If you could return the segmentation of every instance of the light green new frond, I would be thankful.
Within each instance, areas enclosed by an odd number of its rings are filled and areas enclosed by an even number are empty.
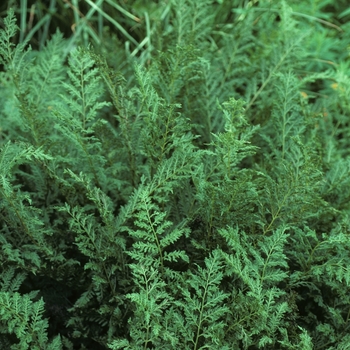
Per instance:
[[[196,273],[189,273],[182,286],[179,287],[183,296],[183,300],[175,301],[175,304],[180,308],[184,315],[184,322],[178,325],[181,333],[186,341],[187,347],[196,350],[213,348],[222,346],[224,343],[224,332],[225,324],[223,320],[230,309],[224,304],[229,295],[220,290],[220,284],[223,278],[222,267],[223,269],[221,254],[219,250],[214,250],[209,258],[205,258],[205,268],[197,267]]]
[[[307,30],[302,30],[293,19],[291,8],[284,2],[276,2],[274,5],[278,8],[270,12],[266,7],[261,20],[261,25],[270,25],[270,23],[276,21],[277,16],[281,19],[281,25],[271,27],[270,31],[264,31],[264,34],[260,37],[259,44],[253,55],[253,64],[256,64],[259,70],[258,76],[253,78],[248,84],[246,96],[248,100],[247,109],[256,108],[264,114],[264,109],[268,108],[268,114],[267,118],[270,119],[270,111],[272,98],[270,97],[271,93],[275,93],[271,86],[274,81],[275,76],[280,72],[287,71],[290,69],[297,70],[300,62],[307,52],[304,48],[305,38],[311,33]]]
[[[145,185],[144,184],[145,180],[144,176],[141,180],[141,184],[136,188],[134,189],[133,193],[129,196],[128,201],[125,205],[121,207],[117,217],[116,216],[115,222],[116,230],[122,232],[122,231],[126,231],[128,229],[127,224],[128,220],[132,218],[135,213],[136,213],[140,196],[141,194],[145,189]]]
[[[113,340],[108,346],[112,349],[146,349],[150,347],[161,348],[166,348],[170,344],[174,345],[179,343],[173,327],[174,320],[167,311],[173,302],[173,297],[166,292],[166,288],[167,284],[162,280],[159,269],[159,264],[156,266],[151,266],[144,264],[148,262],[141,258],[137,263],[128,265],[132,271],[133,278],[135,285],[134,292],[126,295],[126,298],[130,300],[133,311],[133,316],[128,320],[129,328],[130,340],[123,339]],[[170,327],[167,326],[170,321]]]
[[[291,350],[313,350],[314,348],[312,338],[308,333],[306,330],[299,326],[298,328],[301,332],[299,335],[298,339],[298,343],[293,342],[288,339],[288,335],[286,330],[282,330],[281,332],[283,336],[284,339],[277,342],[281,345],[286,349]]]
[[[267,201],[259,203],[261,216],[265,222],[263,230],[265,234],[282,223],[295,226],[302,225],[326,211],[330,213],[335,211],[324,201],[321,195],[324,179],[321,169],[319,169],[320,158],[313,150],[311,145],[304,145],[299,137],[294,137],[289,140],[289,149],[285,156],[286,159],[275,163],[270,172],[271,175],[267,175],[265,179],[264,189]]]
[[[2,249],[2,260],[7,262],[6,263],[13,263],[17,264],[17,266],[25,267],[26,265],[26,261],[24,260],[24,256],[20,249],[14,247],[14,245],[10,242],[9,241],[4,234],[0,233],[0,242]],[[37,256],[35,256],[35,260],[39,260]],[[5,268],[5,263],[4,265]]]
[[[57,335],[57,336],[53,338],[51,342],[47,345],[47,350],[61,350],[63,349],[60,335]]]
[[[298,236],[295,240],[299,246],[299,244],[304,243],[308,258],[307,260],[299,260],[299,262],[308,276],[312,276],[318,282],[322,281],[330,286],[336,287],[339,291],[344,289],[339,286],[350,286],[350,269],[346,262],[350,258],[349,253],[349,248],[350,246],[347,234],[340,232],[332,232],[328,234],[323,234],[321,239],[316,236],[315,232],[311,231],[306,231],[304,237]],[[332,252],[336,252],[336,256],[332,256]]]
[[[168,336],[166,330],[162,326],[164,313],[171,303],[172,299],[165,290],[166,283],[161,280],[159,272],[156,268],[148,265],[144,265],[142,260],[140,263],[129,265],[133,272],[135,282],[137,286],[137,291],[126,296],[132,303],[135,307],[134,317],[129,320],[130,328],[130,335],[133,340],[133,346],[137,347],[143,345],[144,349],[152,344],[155,346],[160,346]]]
[[[2,58],[1,62],[5,62],[9,63],[12,59],[13,51],[14,50],[16,46],[11,40],[16,34],[19,28],[16,24],[16,18],[14,14],[14,10],[11,8],[8,13],[6,18],[4,20],[5,29],[0,30],[0,55]]]
[[[34,145],[39,146],[44,145],[48,148],[53,141],[48,141],[48,136],[52,131],[52,115],[51,110],[53,105],[57,103],[58,89],[62,81],[65,79],[63,62],[65,57],[62,53],[64,42],[61,35],[57,33],[47,44],[42,52],[36,51],[24,50],[26,43],[19,44],[13,49],[6,65],[6,74],[8,78],[4,87],[4,95],[12,95],[11,99],[3,102],[6,107],[3,112],[6,118],[4,124],[5,128],[19,134],[23,139],[23,131],[30,133],[30,137]],[[2,46],[0,43],[0,51]]]
[[[66,172],[79,183],[83,185],[86,190],[86,194],[88,199],[92,201],[96,206],[99,212],[101,217],[106,225],[107,226],[113,226],[113,218],[112,214],[113,208],[113,204],[108,196],[100,189],[92,185],[90,180],[85,174],[81,172],[77,175],[67,168]]]
[[[90,247],[90,244],[81,236],[77,237],[76,241],[81,251],[86,255],[94,259],[96,256],[104,261],[109,258],[114,262],[104,267],[104,275],[112,276],[116,270],[122,270],[126,268],[124,260],[124,252],[126,243],[125,239],[116,228],[115,221],[113,214],[113,204],[110,198],[100,189],[92,185],[88,177],[81,172],[78,176],[68,169],[67,172],[79,183],[83,185],[86,191],[86,195],[89,200],[93,202],[98,211],[103,224],[101,225],[96,223],[97,220],[91,216],[85,214],[82,209],[81,215],[77,213],[74,219],[81,223],[75,228],[87,228],[86,232],[93,243],[94,247]],[[96,270],[93,263],[87,263],[84,269],[91,268]],[[92,227],[98,224],[98,233],[96,234]],[[67,210],[73,219],[73,212],[69,210],[67,206],[63,210]],[[103,257],[99,253],[104,250]],[[106,276],[100,277],[101,279],[105,280]],[[86,242],[90,248],[85,247]],[[86,224],[89,220],[92,224]],[[79,230],[75,231],[79,234]]]
[[[1,186],[7,196],[12,193],[11,185],[10,187],[11,174],[18,170],[18,166],[22,164],[28,163],[33,159],[39,161],[52,160],[53,158],[42,151],[42,148],[36,148],[26,143],[18,142],[20,143],[14,143],[9,141],[1,148],[0,159],[0,166]]]
[[[276,341],[276,335],[282,330],[286,328],[280,325],[284,319],[289,311],[289,305],[285,302],[280,302],[279,297],[284,295],[285,293],[277,288],[273,287],[267,291],[264,296],[265,300],[265,307],[262,313],[262,318],[260,321],[264,328],[261,338],[259,339],[258,346],[262,347],[268,344],[274,344]]]
[[[84,264],[84,270],[90,270],[91,274],[93,293],[101,303],[106,289],[114,293],[116,289],[116,280],[115,275],[117,271],[123,273],[126,268],[125,255],[124,251],[126,242],[124,237],[120,236],[120,232],[115,231],[114,221],[112,216],[108,197],[98,189],[92,187],[87,178],[80,174],[79,177],[75,175],[73,176],[86,187],[88,198],[94,202],[103,222],[104,223],[100,223],[98,218],[89,213],[90,209],[95,209],[93,205],[88,206],[81,208],[77,206],[72,207],[66,203],[64,207],[57,207],[59,211],[68,213],[70,217],[69,222],[70,228],[75,235],[75,243],[82,254],[88,259]],[[79,302],[77,301],[74,306],[79,308]],[[82,297],[82,300],[89,300]],[[121,278],[118,282],[122,283]],[[92,294],[92,291],[87,294]]]
[[[110,343],[108,344],[108,348],[113,350],[117,350],[121,349],[126,350],[140,350],[144,348],[145,347],[140,346],[136,347],[134,345],[130,345],[130,342],[126,339],[123,339],[119,340],[114,340]]]
[[[327,200],[331,201],[334,208],[338,210],[348,210],[350,201],[350,179],[348,175],[350,171],[350,158],[346,158],[336,159],[330,154],[330,159],[332,159],[332,165],[325,175],[325,179],[322,190],[323,197]]]
[[[169,158],[164,160],[159,164],[151,182],[149,185],[150,192],[158,203],[166,203],[165,194],[173,193],[181,186],[182,182],[192,177],[193,170],[197,165],[199,166],[201,158],[199,153],[191,152],[191,146],[189,146],[187,151],[183,150],[177,151]]]
[[[273,124],[274,132],[275,137],[274,137],[270,146],[272,151],[278,152],[277,155],[284,159],[289,149],[289,140],[294,136],[302,135],[305,130],[305,122],[301,116],[301,111],[298,102],[300,98],[299,85],[296,77],[290,70],[286,73],[277,73],[276,76],[275,88],[276,98],[271,120]]]
[[[35,121],[33,118],[34,111],[30,110],[27,105],[26,96],[30,90],[30,80],[31,70],[33,66],[33,57],[30,46],[26,51],[27,41],[16,45],[12,43],[13,38],[17,32],[18,28],[16,24],[16,20],[13,9],[10,9],[5,20],[5,29],[0,31],[0,60],[4,65],[4,85],[0,87],[3,98],[0,101],[1,104],[5,107],[0,116],[5,119],[3,120],[4,130],[8,130],[16,133],[21,132],[30,132],[37,146],[39,146],[39,136]]]
[[[251,145],[251,139],[254,133],[257,131],[258,127],[250,126],[245,117],[244,101],[231,98],[229,101],[225,102],[221,108],[224,114],[225,124],[225,132],[212,135],[214,140],[212,144],[215,147],[217,155],[220,157],[224,172],[230,178],[230,174],[243,159],[250,155],[253,155],[256,151],[256,147]]]
[[[95,63],[88,51],[81,49],[77,49],[71,53],[69,60],[69,67],[68,74],[71,84],[63,83],[63,86],[69,95],[61,95],[64,101],[70,112],[68,114],[68,109],[61,115],[70,125],[72,129],[81,132],[88,133],[92,131],[97,117],[97,111],[109,104],[98,101],[102,95],[103,90],[98,73],[98,69],[94,67]]]
[[[284,252],[284,246],[286,245],[289,234],[286,233],[289,227],[279,227],[271,236],[267,237],[262,241],[259,241],[258,246],[262,254],[261,257],[263,259],[258,262],[262,263],[261,278],[261,284],[267,286],[272,285],[283,280],[287,277],[286,269],[288,268],[287,258]],[[283,268],[284,270],[280,269]]]
[[[87,291],[83,292],[80,296],[76,301],[73,308],[70,310],[74,311],[72,310],[82,309],[88,305],[93,298],[95,294],[91,287]],[[69,322],[68,325],[72,324],[73,326],[75,323],[75,322],[79,323],[79,317],[72,317]]]
[[[194,138],[190,131],[191,127],[189,122],[179,111],[181,107],[179,104],[167,103],[161,98],[153,86],[152,74],[139,66],[136,65],[135,72],[139,87],[140,103],[139,101],[140,116],[142,120],[143,127],[140,131],[141,144],[140,144],[142,155],[147,159],[148,167],[151,171],[151,177],[156,170],[159,163],[161,163],[164,159],[169,158],[174,151],[183,149],[188,147],[193,148],[191,143]]]
[[[75,90],[71,85],[64,85],[71,96],[76,99],[77,104],[73,103],[68,99],[65,100],[70,106],[70,110],[76,113],[80,118],[75,120],[77,128],[83,130],[88,133],[93,129],[88,127],[92,127],[98,110],[107,105],[107,103],[96,102],[97,98],[101,94],[99,93],[100,87],[95,83],[98,81],[90,80],[91,85],[86,84],[93,75],[92,72],[90,74],[86,74],[82,79],[78,81],[75,76],[70,72],[69,75],[72,81],[76,88],[81,87],[82,91]],[[83,75],[84,69],[79,72]],[[86,69],[90,67],[86,67]]]
[[[22,142],[14,142],[9,141],[1,148],[0,159],[0,190],[2,190],[4,196],[9,197],[13,194],[13,188],[10,183],[12,179],[13,174],[18,173],[18,168],[20,165],[32,162],[35,160],[39,163],[54,159],[49,155],[45,154],[42,149],[42,147],[36,148],[29,144]]]
[[[12,39],[16,34],[19,28],[16,24],[16,18],[14,14],[14,10],[11,8],[9,11],[7,16],[4,21],[5,29],[0,30],[0,62],[4,63],[6,69],[12,74],[15,79],[19,78],[19,75],[23,74],[23,70],[25,66],[28,62],[26,57],[28,52],[24,52],[25,42],[21,44],[15,45],[12,41]]]
[[[63,54],[65,43],[63,36],[60,32],[56,32],[52,37],[50,41],[48,41],[42,52],[37,52],[35,63],[31,71],[31,89],[29,93],[31,105],[32,108],[40,110],[48,116],[46,118],[52,119],[52,115],[50,111],[57,102],[60,88],[62,83],[66,78],[66,69],[63,64],[66,57]]]
[[[133,249],[128,253],[135,261],[140,261],[147,266],[159,266],[163,270],[165,261],[176,261],[180,258],[185,261],[189,261],[185,252],[177,250],[165,253],[166,248],[173,248],[174,243],[182,236],[188,234],[188,230],[184,229],[173,228],[173,222],[166,220],[167,213],[161,211],[158,205],[153,201],[148,188],[139,194],[139,201],[136,209],[134,225],[138,228],[133,230],[129,228],[127,230],[130,236],[134,238]]]
[[[232,254],[223,253],[227,263],[227,273],[231,275],[241,283],[251,290],[250,295],[256,295],[254,296],[260,299],[263,287],[262,283],[265,276],[264,270],[265,271],[268,263],[267,256],[262,256],[258,250],[254,248],[253,240],[243,232],[239,232],[238,228],[230,228],[219,230],[219,234],[226,240],[228,247],[232,250]],[[269,251],[268,246],[265,246],[265,250]]]
[[[175,28],[177,29],[176,38],[176,42],[179,46],[185,42],[197,42],[205,39],[206,34],[211,30],[211,22],[214,16],[213,6],[211,6],[213,2],[212,0],[204,0],[200,2],[193,0],[183,0],[177,1],[173,0],[171,2],[174,8],[175,13],[174,20]]]
[[[256,247],[253,240],[243,232],[230,228],[226,230],[220,230],[219,232],[225,239],[232,253],[223,253],[227,266],[227,273],[233,276],[234,284],[238,290],[234,292],[232,296],[233,300],[232,308],[233,316],[232,322],[227,332],[238,331],[239,329],[247,334],[247,345],[258,344],[275,344],[277,335],[281,330],[280,324],[286,313],[290,312],[288,304],[281,299],[286,293],[278,287],[280,283],[287,280],[288,275],[286,271],[288,267],[287,258],[284,251],[288,236],[286,232],[287,227],[281,227],[268,237],[261,236]],[[254,336],[259,333],[259,337]]]
[[[92,261],[96,260],[103,260],[102,250],[103,240],[103,236],[97,233],[98,225],[93,215],[87,213],[88,209],[86,208],[81,208],[77,206],[71,208],[69,204],[66,203],[64,207],[58,207],[57,210],[67,212],[70,216],[69,223],[70,227],[76,234],[76,243],[82,253],[88,257],[92,258]],[[98,270],[102,270],[102,268]]]
[[[257,148],[251,144],[251,139],[258,129],[256,126],[250,126],[245,116],[244,107],[244,101],[231,98],[228,102],[224,103],[221,109],[223,113],[224,125],[224,131],[217,134],[212,134],[213,141],[210,145],[210,151],[203,152],[203,170],[193,180],[196,187],[196,197],[199,201],[200,205],[200,215],[206,219],[207,227],[208,232],[212,232],[214,227],[219,220],[221,226],[239,224],[245,225],[255,220],[254,215],[255,207],[258,200],[257,178],[261,175],[250,169],[245,169],[245,161],[248,163],[251,157],[257,152]]]
[[[94,67],[95,63],[88,51],[83,49],[77,49],[70,55],[68,75],[70,79],[70,83],[63,83],[62,85],[66,93],[60,95],[62,101],[57,103],[53,111],[57,119],[55,127],[68,142],[60,149],[59,153],[72,155],[68,160],[72,164],[71,168],[77,167],[77,159],[81,158],[85,159],[85,166],[81,170],[93,177],[95,184],[104,189],[107,183],[103,169],[106,159],[101,153],[101,142],[99,138],[95,136],[96,128],[106,123],[101,117],[101,109],[109,105],[109,103],[99,101],[103,94],[103,86],[101,83],[101,79],[98,74],[98,69]]]

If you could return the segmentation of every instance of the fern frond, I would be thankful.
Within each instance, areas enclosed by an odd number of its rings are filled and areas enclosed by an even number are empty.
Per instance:
[[[95,219],[90,215],[86,215],[83,209],[79,215],[79,208],[71,210],[68,205],[60,209],[68,212],[75,221],[75,226],[79,221],[79,225],[75,227],[78,228],[74,231],[78,234],[80,233],[78,227],[86,229],[90,239],[93,243],[94,247],[90,246],[90,243],[87,243],[90,248],[85,252],[84,244],[85,240],[82,240],[82,245],[78,244],[79,247],[84,254],[92,258],[94,256],[104,249],[105,249],[103,258],[99,257],[103,260],[112,259],[116,262],[105,268],[105,272],[111,277],[116,270],[124,271],[126,267],[125,264],[123,251],[125,250],[126,242],[125,238],[117,234],[115,228],[115,219],[112,214],[113,210],[113,204],[111,200],[101,189],[92,186],[91,182],[87,176],[82,173],[78,176],[68,169],[67,171],[77,182],[82,184],[86,191],[87,198],[94,203],[99,213],[103,223],[98,229],[99,233],[97,238],[92,227],[96,225]],[[84,267],[89,268],[89,263]],[[86,224],[88,220],[91,224]]]
[[[273,140],[273,144],[269,144],[273,152],[277,152],[276,156],[278,156],[284,159],[289,147],[289,140],[293,137],[303,134],[305,122],[303,120],[300,116],[300,111],[298,103],[299,97],[299,90],[300,90],[297,79],[291,71],[286,72],[288,73],[280,73],[276,74],[276,91],[277,97],[274,108],[271,121],[272,121],[274,128],[274,135],[276,135]]]
[[[221,226],[236,224],[245,225],[255,220],[254,215],[255,207],[258,200],[258,180],[261,174],[248,169],[244,169],[244,162],[249,162],[249,157],[253,156],[258,149],[251,144],[251,139],[259,127],[254,126],[250,126],[245,116],[244,105],[244,101],[232,98],[222,105],[224,125],[224,131],[213,135],[209,151],[203,152],[203,168],[201,172],[197,171],[196,177],[192,177],[196,190],[195,198],[199,201],[199,213],[205,220],[207,231],[207,240],[212,240],[214,228],[219,221]]]
[[[226,332],[239,331],[247,335],[246,346],[259,343],[262,346],[268,344],[274,344],[277,340],[277,336],[281,331],[280,326],[280,322],[290,310],[286,302],[281,301],[281,297],[285,295],[285,291],[281,290],[278,286],[282,281],[286,281],[288,275],[285,270],[288,268],[287,259],[284,250],[289,235],[286,232],[288,227],[282,227],[277,230],[269,237],[264,237],[255,248],[252,239],[243,232],[238,233],[237,229],[220,230],[219,232],[226,240],[229,247],[234,253],[233,254],[223,253],[228,266],[227,272],[234,277],[235,285],[238,290],[233,293],[232,314],[237,315],[230,321],[231,325]],[[242,309],[238,312],[237,306],[240,304]],[[259,337],[254,336],[259,333]]]
[[[4,20],[5,29],[0,30],[0,55],[1,61],[5,66],[8,71],[10,71],[14,79],[18,79],[22,71],[28,62],[28,58],[26,57],[28,52],[25,52],[24,49],[27,43],[25,42],[21,44],[16,45],[12,42],[12,38],[15,36],[19,29],[16,23],[16,18],[14,14],[14,10],[11,8],[8,12],[7,16]]]
[[[10,40],[16,35],[16,34],[19,28],[18,27],[16,23],[16,18],[14,14],[14,10],[11,8],[8,12],[7,16],[4,20],[5,29],[0,31],[0,54],[2,57],[2,62],[10,62],[12,58],[12,52],[16,45]]]
[[[159,266],[163,271],[165,261],[175,261],[179,258],[185,261],[189,261],[185,251],[175,250],[165,253],[166,249],[171,247],[181,236],[189,234],[187,229],[172,229],[173,223],[164,219],[166,218],[166,212],[161,212],[159,207],[152,199],[150,195],[149,189],[146,189],[140,193],[139,202],[136,209],[134,225],[139,229],[135,230],[127,229],[128,233],[134,239],[133,250],[127,253],[136,261],[141,259],[146,266]]]
[[[5,292],[17,292],[22,284],[26,278],[26,274],[25,273],[16,271],[16,269],[12,267],[8,267],[4,272],[3,270],[1,274],[0,291]]]
[[[61,350],[62,348],[61,342],[59,336],[55,338],[52,342],[49,342],[48,337],[48,320],[43,318],[44,310],[44,301],[41,299],[37,301],[32,301],[38,293],[34,293],[22,295],[17,292],[12,293],[6,292],[0,292],[0,319],[2,323],[4,322],[7,324],[8,332],[15,335],[20,343],[10,346],[13,350],[18,349],[45,348],[55,350]]]
[[[138,291],[127,295],[126,297],[131,300],[131,301],[135,307],[135,312],[133,317],[137,320],[137,324],[133,325],[133,319],[129,319],[130,325],[130,335],[133,340],[133,346],[142,346],[146,348],[152,344],[156,346],[162,344],[167,337],[165,330],[161,325],[164,312],[170,304],[171,298],[165,291],[166,283],[160,279],[159,272],[156,267],[145,265],[146,261],[142,261],[138,264],[131,264],[130,267],[133,272],[135,282],[138,287]]]
[[[180,45],[184,42],[194,42],[205,39],[206,34],[210,31],[211,27],[210,22],[213,20],[215,13],[213,13],[212,4],[212,0],[205,0],[199,4],[199,3],[193,0],[183,0],[179,1],[172,1],[175,13],[174,19],[175,27],[177,28],[176,39],[176,44]]]
[[[63,87],[67,93],[61,95],[62,102],[58,103],[54,112],[57,118],[57,122],[55,128],[67,139],[69,147],[74,147],[77,156],[82,157],[86,160],[86,173],[92,176],[96,184],[100,187],[106,183],[102,169],[105,163],[105,158],[99,152],[101,146],[101,142],[94,134],[96,127],[104,122],[98,113],[103,107],[110,105],[106,102],[100,102],[99,100],[102,95],[103,90],[97,68],[93,68],[95,63],[88,52],[82,49],[78,49],[72,52],[69,61],[69,66],[68,75],[72,84],[63,83]],[[75,165],[74,157],[71,157],[72,165]],[[66,147],[66,153],[70,153]]]
[[[44,153],[41,148],[37,149],[30,145],[23,143],[14,143],[8,142],[2,149],[0,156],[0,195],[6,207],[7,214],[7,223],[11,231],[19,238],[24,249],[21,253],[23,259],[31,260],[33,272],[41,265],[41,259],[38,254],[39,252],[49,259],[54,259],[54,250],[48,243],[45,236],[53,233],[47,227],[41,216],[41,210],[31,205],[32,201],[31,196],[23,191],[19,190],[17,186],[13,186],[11,182],[13,182],[12,174],[17,173],[19,164],[25,164],[31,161],[43,162],[52,159],[52,157]]]
[[[62,54],[66,43],[63,39],[63,35],[59,32],[56,32],[51,39],[46,45],[42,51],[36,54],[35,64],[31,70],[31,75],[30,84],[32,87],[29,94],[29,98],[32,108],[46,114],[46,118],[53,120],[51,111],[57,102],[58,96],[58,92],[61,87],[62,82],[66,79],[66,70],[64,66],[64,62],[66,57]],[[56,93],[49,93],[52,91],[56,91]]]
[[[259,202],[260,210],[261,222],[266,221],[263,228],[264,234],[266,234],[282,223],[298,226],[303,225],[315,217],[319,216],[323,212],[334,213],[334,211],[324,200],[321,194],[324,181],[321,168],[319,170],[319,157],[316,152],[312,149],[312,145],[304,145],[299,137],[294,137],[289,140],[289,150],[286,155],[286,159],[278,162],[269,170],[271,173],[265,177],[264,190],[269,198],[268,203]]]
[[[219,250],[214,250],[209,258],[205,258],[205,268],[197,267],[197,271],[189,274],[181,286],[179,287],[183,296],[182,300],[175,301],[175,305],[180,309],[184,316],[184,321],[178,324],[179,330],[183,337],[185,344],[192,349],[203,349],[215,347],[221,347],[224,343],[224,332],[225,324],[223,320],[230,308],[223,304],[229,295],[220,290],[219,286],[223,278],[221,254]]]

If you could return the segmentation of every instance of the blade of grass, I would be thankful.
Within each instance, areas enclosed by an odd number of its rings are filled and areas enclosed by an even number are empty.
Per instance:
[[[137,46],[140,44],[122,27],[115,19],[114,19],[106,13],[99,8],[95,3],[89,0],[85,0],[88,4],[98,12],[115,26],[127,39]]]
[[[50,0],[50,3],[48,11],[50,16],[49,20],[45,23],[43,30],[43,33],[40,40],[40,48],[42,49],[44,46],[48,38],[49,28],[51,22],[52,14],[56,12],[56,0]]]
[[[79,21],[80,19],[80,17],[84,17],[82,13],[80,12],[79,7],[78,0],[72,0],[72,5],[74,6],[72,6],[74,18],[76,25]]]
[[[27,0],[21,0],[20,7],[20,35],[19,42],[22,43],[24,39],[24,37],[26,30],[27,11]]]
[[[51,20],[51,16],[50,14],[46,14],[45,16],[41,18],[29,32],[26,36],[25,41],[28,42],[31,40],[35,33],[41,29],[45,24],[46,23]]]
[[[73,10],[75,18],[79,19],[74,23],[75,29],[74,33],[69,42],[65,51],[67,53],[71,51],[77,38],[80,36],[83,30],[85,34],[89,34],[99,45],[100,43],[100,38],[98,37],[89,23],[89,21],[92,17],[95,12],[96,12],[96,8],[91,7],[85,16],[79,9],[69,2],[69,0],[63,0]],[[99,0],[96,4],[97,7],[102,5],[103,0]]]
[[[146,36],[142,41],[135,49],[131,54],[132,58],[133,57],[147,44],[148,44],[148,51],[150,51],[151,45],[151,33],[150,22],[149,17],[147,12],[145,12],[144,17],[145,15],[146,27]]]
[[[137,17],[132,14],[124,9],[124,8],[120,6],[112,0],[106,0],[106,2],[116,9],[122,13],[126,16],[139,23],[141,22],[140,18]]]

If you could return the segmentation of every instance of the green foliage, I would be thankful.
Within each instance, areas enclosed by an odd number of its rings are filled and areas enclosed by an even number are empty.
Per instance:
[[[20,8],[9,9],[0,32],[0,332],[0,349],[194,349],[301,349],[347,349],[349,342],[350,306],[349,291],[350,277],[349,102],[350,88],[348,14],[345,1],[230,1],[198,0],[117,2],[112,0],[51,2],[20,3]]]
[[[24,280],[26,276],[22,273],[15,274],[15,268],[9,268],[2,273],[2,277],[0,297],[0,320],[1,334],[14,334],[18,342],[10,345],[9,349],[50,349],[48,350],[63,349],[59,335],[54,338],[50,343],[48,340],[47,332],[48,326],[48,320],[43,317],[45,304],[42,298],[36,301],[32,300],[37,298],[39,291],[32,291],[28,294],[21,295],[17,291]],[[6,337],[1,345],[5,346]]]

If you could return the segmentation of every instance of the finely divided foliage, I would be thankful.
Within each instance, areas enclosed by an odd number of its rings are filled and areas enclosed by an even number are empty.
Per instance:
[[[24,33],[25,19],[21,23],[20,44],[15,44],[18,31],[14,9],[9,9],[0,34],[0,204],[0,348],[13,350],[134,349],[277,349],[348,349],[350,342],[350,267],[349,116],[350,72],[346,47],[350,47],[341,27],[324,19],[331,15],[322,11],[328,6],[346,30],[349,11],[324,0],[322,7],[313,1],[203,1],[191,0],[148,2],[136,1],[133,8],[124,1],[122,6],[111,0],[101,0],[79,7],[79,0],[70,7],[78,27],[69,40],[57,29],[47,42],[49,22],[43,17],[43,31]],[[104,29],[106,22],[118,32]],[[307,13],[300,3],[313,10]],[[117,16],[108,16],[107,8]],[[319,41],[328,50],[317,47]]]

